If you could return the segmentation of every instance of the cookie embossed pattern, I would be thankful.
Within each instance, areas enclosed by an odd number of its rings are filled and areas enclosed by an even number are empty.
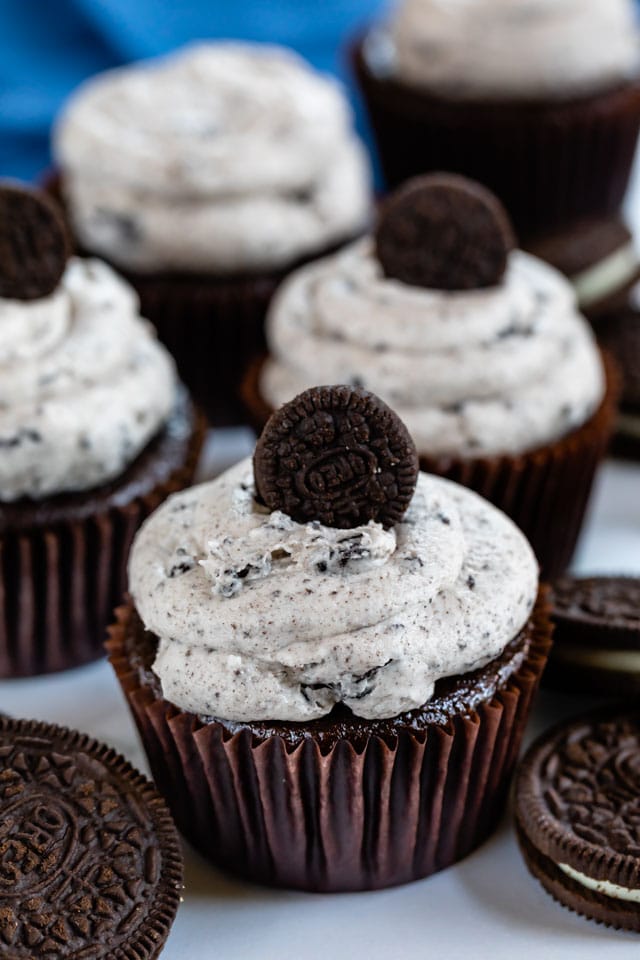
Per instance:
[[[640,932],[640,716],[635,706],[627,710],[616,707],[562,725],[544,736],[530,749],[519,771],[516,784],[516,824],[521,848],[529,869],[551,895],[569,909],[610,926]]]
[[[69,957],[153,960],[163,947],[177,909],[182,888],[182,859],[178,837],[165,805],[148,781],[112,750],[74,731],[35,722],[0,719],[0,955],[13,958],[59,960]]]

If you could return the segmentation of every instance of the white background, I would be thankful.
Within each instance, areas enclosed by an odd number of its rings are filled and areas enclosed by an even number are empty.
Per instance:
[[[640,937],[597,926],[556,905],[527,873],[516,846],[509,813],[495,836],[465,861],[434,877],[402,888],[366,894],[312,895],[272,891],[243,884],[221,875],[190,850],[185,850],[186,882],[185,897],[163,955],[163,960],[425,960],[544,958],[548,960],[631,960],[639,957]],[[114,746],[145,771],[146,762],[111,668],[104,662],[57,676],[32,680],[0,682],[0,709],[14,716],[33,717],[78,728]],[[610,462],[602,470],[574,565],[580,572],[640,572],[640,465]],[[212,437],[204,468],[204,475],[251,451],[252,441],[248,430]],[[585,703],[544,692],[539,698],[528,732],[528,740],[560,717],[580,711]]]

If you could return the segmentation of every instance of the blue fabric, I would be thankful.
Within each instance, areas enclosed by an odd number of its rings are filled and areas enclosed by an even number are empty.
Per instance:
[[[82,79],[99,71],[141,58],[165,53],[190,40],[206,38],[238,38],[281,43],[294,48],[319,68],[346,76],[344,42],[363,24],[374,17],[384,0],[177,0],[0,0],[0,174],[30,179],[40,173],[49,165],[48,134],[51,122],[65,97]]]

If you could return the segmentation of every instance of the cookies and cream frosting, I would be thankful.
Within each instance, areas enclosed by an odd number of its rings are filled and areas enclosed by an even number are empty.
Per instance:
[[[260,719],[302,721],[322,717],[340,702],[365,719],[390,717],[427,703],[439,678],[471,671],[497,657],[527,622],[537,594],[537,563],[525,538],[507,517],[475,493],[443,479],[420,473],[415,494],[403,521],[387,531],[375,522],[347,531],[314,524],[301,525],[279,511],[271,513],[255,501],[251,460],[245,460],[213,481],[174,495],[154,513],[138,534],[130,558],[129,587],[144,626],[160,638],[154,669],[160,680],[164,697],[187,711],[239,722]]]
[[[369,210],[370,174],[364,150],[352,130],[352,115],[343,91],[336,82],[317,73],[293,53],[275,46],[232,43],[204,43],[190,46],[169,57],[111,71],[86,82],[71,99],[56,126],[54,147],[75,229],[83,245],[113,261],[139,271],[172,270],[229,273],[278,268],[358,234],[365,225]]]
[[[605,388],[603,367],[593,334],[575,306],[575,296],[568,281],[551,267],[522,251],[511,252],[505,276],[499,286],[480,290],[447,292],[411,286],[384,276],[369,238],[299,270],[284,282],[271,307],[266,327],[271,354],[261,373],[260,391],[273,408],[316,383],[360,385],[383,398],[408,426],[420,454],[470,457],[527,452],[557,439],[584,423],[601,403]]]
[[[625,81],[638,74],[640,67],[640,39],[633,0],[456,0],[402,0],[392,12],[386,27],[371,34],[365,47],[370,65],[376,72],[393,75],[412,85],[452,99],[516,99],[559,98],[589,94]]]
[[[137,298],[133,290],[102,261],[71,259],[57,289],[47,297],[31,301],[0,299],[0,501],[9,502],[26,496],[36,499],[67,491],[81,491],[109,481],[126,469],[167,419],[175,403],[177,382],[173,361],[157,340],[151,327],[140,316]]]

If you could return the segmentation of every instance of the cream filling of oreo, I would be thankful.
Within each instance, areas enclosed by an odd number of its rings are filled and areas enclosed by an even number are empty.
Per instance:
[[[615,672],[635,674],[640,674],[640,651],[624,650],[588,650],[584,648],[566,644],[556,644],[553,651],[553,658],[589,667]]]
[[[496,658],[525,625],[535,602],[538,581],[536,560],[524,536],[506,516],[474,493],[448,481],[421,473],[404,521],[387,531],[375,522],[352,530],[336,530],[317,523],[299,524],[281,512],[271,513],[255,501],[251,460],[247,459],[211,482],[174,495],[153,514],[136,537],[129,564],[129,589],[144,626],[160,639],[154,667],[166,699],[189,712],[237,721],[266,720],[306,721],[323,716],[342,702],[357,715],[370,719],[392,717],[428,702],[438,678],[470,672]]]
[[[634,280],[640,268],[640,263],[634,242],[630,242],[594,265],[571,277],[571,282],[576,292],[579,305],[583,308],[587,308],[608,297]]]
[[[556,865],[566,874],[579,884],[594,892],[617,900],[621,900],[629,902],[640,903],[640,889],[636,888],[629,888],[604,880],[597,880],[576,870],[568,864],[560,863]]]

